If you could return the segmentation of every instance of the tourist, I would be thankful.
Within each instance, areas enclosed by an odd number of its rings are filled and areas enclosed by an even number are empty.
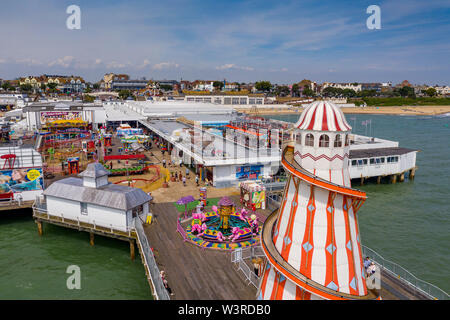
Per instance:
[[[186,185],[186,177],[184,177],[182,178],[183,184],[185,187]]]
[[[181,169],[182,165],[182,159],[180,159],[179,162],[179,166]]]
[[[179,181],[182,181],[183,176],[182,175],[181,171],[179,171]]]
[[[187,167],[186,169],[186,176],[189,180],[189,175],[190,171]]]
[[[195,180],[197,187],[199,186],[199,177],[200,176],[196,175]]]
[[[111,171],[113,167],[113,162],[111,161],[109,166],[110,168]]]
[[[178,181],[178,174],[175,170],[175,181]]]
[[[366,257],[363,264],[366,271],[368,270],[366,269],[370,266],[371,262],[370,258],[368,257]]]
[[[171,166],[174,167],[175,167],[175,161],[173,157],[171,160]]]
[[[259,265],[255,259],[255,262],[253,263],[254,271],[255,274],[258,278],[259,276]]]
[[[166,168],[166,160],[164,159],[162,160],[163,164],[163,167]]]
[[[374,262],[371,262],[370,266],[367,268],[367,272],[368,276],[370,276],[376,273],[377,268]]]

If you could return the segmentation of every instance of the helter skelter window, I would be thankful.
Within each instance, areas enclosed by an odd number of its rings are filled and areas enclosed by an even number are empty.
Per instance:
[[[329,147],[329,136],[324,134],[325,135],[321,135],[319,139],[319,147]]]
[[[305,141],[305,145],[308,146],[314,146],[314,136],[310,133],[309,132],[306,136]]]
[[[342,147],[342,142],[341,135],[337,134],[339,135],[336,135],[334,143],[334,147]]]
[[[300,133],[299,132],[296,136],[296,143],[301,145],[301,141],[302,143],[301,138],[302,138]]]

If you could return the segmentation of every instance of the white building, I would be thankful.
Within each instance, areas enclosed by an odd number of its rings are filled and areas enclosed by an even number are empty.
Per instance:
[[[63,102],[37,103],[33,103],[23,108],[23,111],[27,120],[27,126],[29,130],[38,130],[42,129],[43,125],[54,120],[80,120],[85,121],[92,125],[92,128],[95,128],[106,123],[106,115],[105,110],[102,104],[65,101]]]
[[[108,183],[108,173],[100,163],[92,163],[88,165],[86,170],[79,175],[82,179],[72,177],[63,179],[55,182],[48,187],[44,192],[47,214],[51,216],[61,217],[94,225],[121,231],[129,231],[134,227],[133,223],[133,219],[139,215],[146,215],[149,211],[149,206],[150,196],[140,189]]]
[[[322,85],[322,90],[328,87],[330,87],[342,89],[351,89],[355,91],[356,92],[358,92],[362,90],[362,85],[357,83],[338,83],[324,82]]]
[[[241,106],[242,105],[264,105],[264,96],[234,95],[185,95],[185,102],[191,102],[200,103],[198,102],[207,103],[211,103],[225,105]]]
[[[434,87],[433,87],[439,95],[450,95],[450,86],[436,86]]]

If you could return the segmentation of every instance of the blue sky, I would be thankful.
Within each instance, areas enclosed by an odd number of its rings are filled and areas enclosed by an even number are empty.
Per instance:
[[[279,1],[253,0],[246,1],[228,0],[206,0],[200,1],[174,0],[156,1],[120,0],[97,1],[25,0],[2,3],[0,14],[0,26],[2,33],[0,52],[0,78],[11,79],[24,75],[55,74],[81,75],[90,81],[98,81],[106,72],[127,73],[134,77],[145,77],[149,79],[224,79],[241,82],[267,80],[278,83],[291,83],[305,78],[317,81],[349,81],[353,82],[390,81],[397,83],[405,79],[415,83],[450,84],[450,1],[436,0],[423,1],[411,0],[338,1],[316,0]],[[374,4],[381,7],[381,30],[370,30],[366,28],[367,7]],[[81,30],[68,30],[66,9],[71,3],[81,7]]]

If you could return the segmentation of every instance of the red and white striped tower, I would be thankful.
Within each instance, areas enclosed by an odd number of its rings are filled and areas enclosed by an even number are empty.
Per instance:
[[[320,299],[374,299],[379,298],[366,288],[360,241],[358,221],[356,213],[367,197],[363,191],[352,189],[348,170],[349,140],[351,129],[339,107],[328,101],[318,101],[309,105],[303,112],[295,126],[295,146],[286,146],[282,156],[282,165],[289,175],[280,208],[271,215],[265,222],[261,236],[261,241],[267,260],[258,294],[258,299],[297,299],[301,300]]]

